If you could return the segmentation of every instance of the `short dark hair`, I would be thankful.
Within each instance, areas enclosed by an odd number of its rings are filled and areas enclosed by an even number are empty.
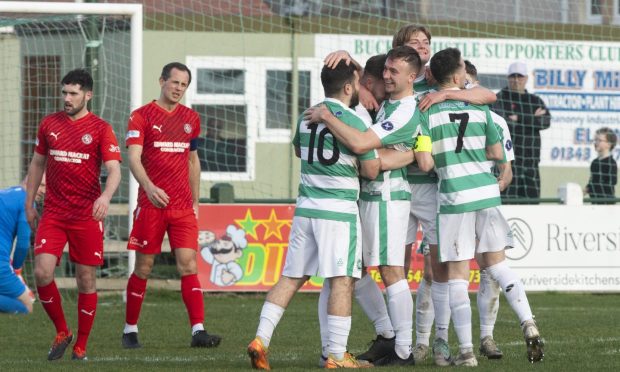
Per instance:
[[[390,50],[387,54],[387,59],[395,60],[396,59],[402,59],[412,67],[417,75],[418,74],[422,65],[421,59],[418,53],[415,49],[408,46],[399,46]]]
[[[477,69],[469,60],[464,60],[465,67],[466,71],[466,73],[470,75],[473,79],[478,80],[478,76]]]
[[[381,80],[383,77],[383,71],[385,66],[385,62],[387,58],[387,54],[381,54],[370,57],[366,62],[364,70],[364,74],[367,74]]]
[[[188,73],[189,77],[188,85],[190,84],[192,79],[192,75],[190,70],[186,65],[179,62],[172,62],[165,65],[162,70],[160,78],[161,78],[165,81],[166,81],[170,78],[172,69],[177,69],[181,71],[184,71]]]
[[[393,49],[398,46],[402,46],[409,41],[412,36],[417,33],[420,32],[424,33],[427,37],[430,44],[431,40],[431,34],[429,30],[424,26],[412,24],[401,27],[393,37],[392,44]]]
[[[85,92],[92,91],[93,89],[93,79],[90,73],[87,70],[79,68],[81,69],[75,69],[70,71],[65,75],[61,81],[61,84],[64,85],[70,84],[71,85],[80,85],[81,87],[80,89]]]
[[[348,66],[345,61],[341,61],[333,68],[326,66],[323,67],[321,73],[321,81],[324,89],[325,97],[332,97],[340,93],[345,84],[354,82],[355,65],[351,62]]]
[[[459,63],[461,59],[461,53],[459,49],[455,48],[447,48],[438,52],[431,58],[430,65],[431,71],[434,77],[440,85],[447,83],[459,67]]]
[[[617,142],[617,136],[616,134],[611,128],[607,127],[603,127],[597,130],[596,131],[596,135],[601,135],[599,134],[605,135],[606,140],[610,145],[610,150],[614,148],[616,146]]]

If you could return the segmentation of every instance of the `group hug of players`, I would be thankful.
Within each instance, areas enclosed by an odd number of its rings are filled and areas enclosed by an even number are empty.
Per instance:
[[[306,110],[299,120],[293,144],[301,163],[301,178],[286,260],[281,278],[269,292],[263,305],[256,334],[247,349],[253,368],[270,369],[269,346],[274,330],[293,296],[311,275],[325,278],[318,305],[322,350],[319,366],[326,368],[354,368],[413,365],[432,354],[436,365],[476,366],[471,321],[472,313],[468,293],[470,260],[476,258],[481,269],[481,276],[478,304],[480,315],[480,355],[499,360],[503,355],[492,337],[498,309],[500,288],[520,321],[530,363],[543,360],[543,343],[534,320],[523,286],[518,276],[506,263],[504,250],[512,247],[512,232],[500,210],[500,191],[506,188],[512,180],[510,135],[504,120],[486,107],[497,99],[494,93],[478,85],[475,66],[463,59],[458,49],[450,48],[437,52],[431,59],[429,30],[422,26],[409,25],[400,29],[393,38],[392,48],[387,54],[371,57],[363,68],[345,51],[333,52],[326,57],[321,79],[326,98],[324,102]],[[367,352],[355,357],[347,352],[347,341],[351,326],[351,306],[353,296],[375,326],[376,338]],[[414,303],[407,280],[412,245],[415,241],[419,224],[424,236],[419,252],[424,254],[424,276],[416,295],[416,344],[413,340]],[[366,272],[366,266],[377,266],[386,289],[387,304],[377,284]],[[452,356],[448,342],[448,329],[451,318],[458,340],[458,354]],[[433,320],[435,324],[435,340],[430,345]]]
[[[457,49],[445,49],[430,57],[430,33],[425,27],[410,25],[399,30],[387,55],[371,57],[363,70],[345,51],[329,54],[321,74],[326,101],[303,112],[292,144],[301,160],[301,180],[283,276],[269,292],[261,312],[257,334],[247,349],[254,368],[269,369],[268,350],[271,336],[293,295],[312,274],[326,278],[318,303],[322,345],[321,366],[327,368],[355,368],[388,365],[412,365],[432,352],[436,365],[477,365],[472,343],[471,310],[468,294],[469,262],[475,255],[482,270],[478,299],[481,321],[481,353],[492,359],[503,356],[492,337],[500,286],[520,321],[530,362],[543,360],[543,345],[521,282],[505,262],[504,249],[512,247],[510,229],[499,210],[501,190],[511,182],[510,159],[501,142],[510,135],[485,105],[494,102],[495,94],[475,84],[475,67],[466,65]],[[67,323],[53,273],[68,242],[70,259],[76,266],[78,327],[71,359],[87,360],[86,345],[97,311],[96,268],[103,264],[103,220],[108,212],[110,201],[120,182],[120,149],[111,126],[86,108],[93,95],[93,79],[87,71],[80,69],[69,72],[62,80],[63,110],[45,117],[39,126],[35,150],[25,183],[23,215],[34,232],[35,278],[39,301],[57,330],[47,359],[60,360],[75,337]],[[163,67],[159,82],[161,89],[159,98],[131,113],[125,135],[129,167],[141,187],[127,249],[136,250],[136,266],[128,281],[125,325],[121,340],[123,348],[139,348],[138,322],[155,256],[160,253],[163,237],[167,232],[181,278],[181,293],[189,317],[192,347],[216,347],[222,339],[204,330],[204,301],[196,269],[200,164],[197,153],[200,124],[199,114],[180,103],[191,81],[191,70],[175,61]],[[352,293],[375,326],[377,336],[369,351],[355,358],[346,351],[351,324]],[[416,345],[412,342],[414,304],[405,276],[419,224],[422,228],[425,271],[416,298]],[[386,286],[387,305],[375,281],[365,274],[365,266],[377,266]],[[452,357],[447,341],[450,318],[459,339],[459,354]],[[44,183],[47,187],[43,214],[39,216],[34,203]],[[17,301],[25,302],[23,284],[10,282]],[[108,173],[105,189],[101,191],[99,176],[102,162]],[[435,324],[435,341],[429,342],[433,320]],[[499,177],[492,174],[491,166],[497,167]]]

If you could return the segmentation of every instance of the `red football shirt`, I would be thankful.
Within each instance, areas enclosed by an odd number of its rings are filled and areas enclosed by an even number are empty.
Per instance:
[[[73,122],[65,112],[58,112],[45,117],[41,122],[37,137],[35,151],[47,157],[46,170],[46,181],[47,187],[43,215],[61,219],[80,220],[92,220],[92,210],[94,201],[101,195],[101,187],[99,179],[102,161],[121,160],[120,148],[111,126],[102,119],[91,113]]]
[[[154,184],[165,191],[170,198],[167,209],[184,209],[192,207],[192,195],[189,180],[189,157],[190,141],[200,135],[200,119],[198,114],[193,110],[179,103],[172,112],[168,112],[154,101],[132,112],[129,119],[126,137],[126,146],[135,145],[143,146],[142,156],[141,160],[147,175]],[[145,208],[154,208],[141,186],[138,195],[138,206]]]

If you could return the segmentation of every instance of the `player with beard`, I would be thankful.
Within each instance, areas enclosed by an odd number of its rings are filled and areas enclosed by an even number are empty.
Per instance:
[[[395,334],[394,346],[387,355],[372,361],[376,365],[411,365],[415,363],[412,353],[412,333],[413,301],[404,272],[404,251],[411,194],[406,178],[406,165],[412,161],[411,149],[415,127],[413,120],[416,104],[413,94],[413,82],[421,67],[421,63],[418,53],[410,47],[404,46],[392,49],[388,52],[383,75],[386,93],[390,96],[389,100],[384,101],[377,115],[376,122],[368,131],[363,132],[347,126],[322,105],[307,110],[304,117],[312,122],[324,122],[339,141],[356,153],[363,153],[372,149],[389,148],[401,150],[403,163],[397,168],[388,167],[382,162],[382,173],[373,181],[362,181],[362,193],[360,199],[360,213],[363,225],[364,241],[364,264],[368,266],[378,266],[386,288],[390,318]]]
[[[331,289],[327,305],[328,353],[325,368],[358,368],[370,365],[361,363],[346,351],[351,322],[351,304],[354,281],[361,276],[362,262],[361,235],[358,202],[360,189],[358,176],[373,180],[379,172],[380,164],[375,151],[370,149],[361,155],[356,155],[335,138],[321,121],[310,122],[300,117],[293,142],[296,154],[301,160],[301,179],[285,264],[281,277],[268,293],[262,309],[256,336],[247,349],[253,369],[270,369],[268,350],[274,330],[295,293],[313,274],[327,279]],[[355,68],[342,62],[333,69],[324,66],[321,76],[326,98],[322,105],[333,115],[342,119],[345,125],[360,131],[366,131],[366,126],[361,118],[351,108],[358,104],[359,76]]]
[[[35,278],[40,302],[56,328],[56,337],[48,353],[48,360],[60,359],[73,339],[73,334],[67,326],[61,302],[61,297],[54,280],[54,271],[60,260],[65,244],[69,242],[69,258],[75,264],[78,293],[78,338],[73,348],[72,359],[85,360],[87,342],[94,320],[97,307],[96,268],[103,264],[103,221],[107,214],[111,198],[120,183],[120,150],[112,128],[108,123],[87,110],[87,103],[92,97],[93,79],[87,71],[79,69],[69,72],[61,81],[64,100],[64,110],[45,117],[40,124],[34,154],[28,171],[27,192],[25,207],[28,222],[36,233],[34,245],[35,263]],[[47,191],[41,220],[34,206],[34,200],[45,171]],[[102,193],[99,178],[102,162],[107,170],[108,176],[105,188]]]

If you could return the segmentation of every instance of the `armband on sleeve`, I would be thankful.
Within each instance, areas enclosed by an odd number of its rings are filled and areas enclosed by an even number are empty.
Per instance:
[[[192,151],[197,150],[198,146],[198,139],[196,138],[194,138],[190,140],[190,151]]]
[[[416,142],[414,148],[415,152],[431,152],[432,148],[432,144],[430,136],[418,135],[416,138]]]

